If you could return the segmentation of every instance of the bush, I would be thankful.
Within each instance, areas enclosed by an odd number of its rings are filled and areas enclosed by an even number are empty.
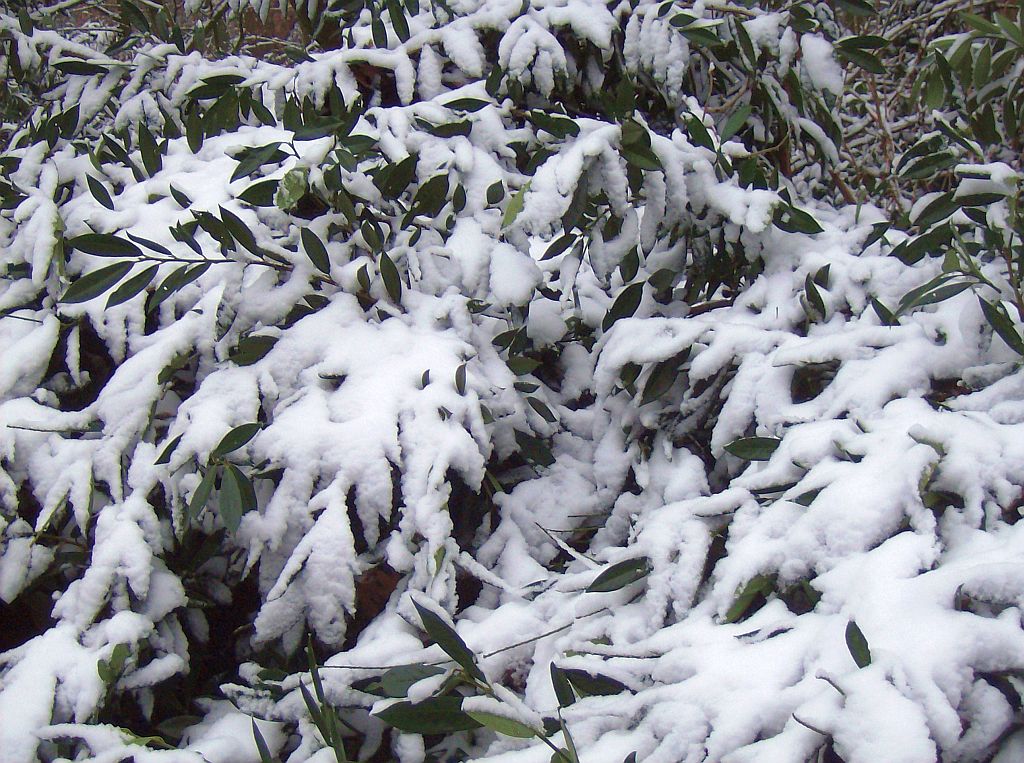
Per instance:
[[[0,372],[0,750],[5,760],[327,761],[331,760],[820,761],[1015,761],[1021,745],[1021,402],[1024,224],[1020,193],[1024,7],[897,3],[883,23],[866,0],[782,3],[497,3],[348,0],[282,6],[293,40],[262,37],[270,5],[122,3],[66,19],[77,4],[0,10],[0,68],[12,84],[2,109]],[[911,50],[922,67],[914,82],[893,77]]]

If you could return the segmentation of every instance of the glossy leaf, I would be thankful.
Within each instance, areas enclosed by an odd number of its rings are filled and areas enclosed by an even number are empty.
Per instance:
[[[602,572],[587,588],[586,592],[611,592],[619,590],[632,583],[642,579],[650,573],[650,560],[646,557],[638,557],[613,564]]]
[[[852,657],[859,668],[864,668],[870,665],[872,660],[868,643],[864,635],[854,620],[850,620],[846,626],[845,635],[846,644]]]
[[[755,461],[769,460],[781,442],[779,438],[765,437],[749,437],[738,439],[725,446],[725,450],[736,457],[746,460]]]
[[[481,724],[461,710],[462,698],[457,696],[429,697],[416,705],[406,701],[393,704],[373,715],[389,725],[407,733],[428,734],[446,734],[480,728]]]
[[[476,664],[475,656],[455,630],[450,626],[437,614],[416,602],[413,603],[419,615],[424,629],[433,641],[443,650],[471,676],[482,683],[486,683],[486,678]]]
[[[73,282],[60,298],[61,303],[78,303],[90,300],[102,294],[114,286],[118,282],[131,270],[133,263],[129,262],[119,262],[88,273]]]

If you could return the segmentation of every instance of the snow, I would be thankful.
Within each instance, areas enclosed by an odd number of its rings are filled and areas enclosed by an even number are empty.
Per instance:
[[[396,300],[365,235],[334,207],[310,220],[274,207],[250,207],[236,197],[257,178],[231,180],[237,149],[282,141],[290,156],[261,168],[260,179],[306,168],[311,192],[326,197],[334,137],[305,141],[252,119],[191,151],[185,138],[168,138],[161,171],[137,181],[123,163],[88,156],[66,139],[17,147],[14,178],[28,198],[0,216],[0,353],[0,598],[7,606],[34,592],[53,593],[52,625],[0,657],[0,758],[20,763],[54,755],[54,740],[75,740],[75,760],[257,763],[252,718],[273,752],[293,763],[330,760],[297,687],[311,685],[299,650],[313,637],[327,700],[364,735],[368,758],[382,727],[365,713],[386,703],[353,685],[397,665],[455,664],[421,629],[413,601],[431,608],[467,642],[489,682],[462,706],[539,727],[560,711],[585,763],[610,761],[764,763],[813,759],[828,738],[845,761],[1017,760],[1024,746],[1010,697],[1024,668],[1024,538],[1020,517],[1024,373],[1012,348],[995,338],[973,291],[905,313],[896,326],[881,326],[870,300],[889,306],[942,271],[936,258],[905,266],[883,242],[861,251],[878,210],[831,209],[791,182],[794,202],[821,222],[821,234],[787,234],[771,224],[780,193],[743,184],[671,122],[647,124],[660,169],[638,173],[623,156],[621,120],[575,116],[578,133],[561,137],[529,127],[517,100],[484,89],[491,54],[534,100],[558,93],[559,79],[599,82],[621,29],[625,70],[692,114],[716,114],[682,87],[701,58],[655,3],[459,1],[445,24],[441,5],[410,17],[411,40],[375,50],[363,13],[354,44],[291,67],[236,56],[214,64],[155,45],[119,93],[118,126],[179,109],[186,92],[210,74],[239,73],[267,104],[294,93],[320,104],[335,83],[350,102],[367,68],[395,77],[396,106],[377,96],[355,126],[392,163],[416,153],[416,182],[446,174],[450,191],[437,215],[406,218],[415,184],[395,203],[372,183],[375,153],[337,171],[362,215],[378,218],[403,291]],[[93,231],[150,239],[180,258],[210,258],[211,268],[147,316],[143,294],[113,308],[57,301],[69,283],[113,262],[78,251],[56,262],[57,241]],[[103,719],[116,698],[152,712],[158,692],[200,666],[204,643],[218,636],[204,607],[250,608],[251,622],[231,636],[239,664],[174,752],[145,748]],[[798,55],[813,88],[839,95],[844,77],[825,32],[796,35],[783,14],[751,9],[742,24],[779,79]],[[230,464],[251,480],[257,505],[229,532],[223,480],[198,518],[187,513],[204,474]],[[222,207],[236,214],[271,260],[221,244],[199,227],[196,252],[169,229]],[[686,271],[701,259],[739,255],[752,265],[749,283],[684,302]],[[476,731],[452,741],[473,761],[548,761],[551,751],[539,742]],[[558,707],[550,666],[618,680],[627,690]],[[958,166],[959,193],[1012,192],[1020,171],[999,162]],[[541,259],[583,183],[594,228],[552,260]],[[23,60],[88,51],[0,16]],[[644,577],[609,593],[586,590],[612,564],[643,557],[650,567]],[[53,97],[98,112],[116,83],[79,79]],[[418,735],[396,733],[383,756],[416,763],[442,754]],[[733,442],[754,435],[778,441],[767,460],[749,461],[730,453]],[[330,274],[315,272],[299,233],[313,230],[329,251]],[[226,456],[212,453],[227,431],[259,422],[254,439]],[[276,340],[264,356],[245,366],[232,352],[249,336]],[[853,620],[869,644],[872,663],[859,668],[844,635]],[[639,305],[606,328],[607,313],[628,288],[640,285]],[[426,700],[449,682],[449,672],[415,682],[407,699]],[[793,113],[783,115],[837,158],[821,127]],[[206,537],[217,539],[212,557],[193,567],[181,554]],[[664,267],[677,276],[671,300],[644,283]],[[529,174],[510,145],[552,153]],[[468,133],[445,140],[426,128],[466,119]],[[818,287],[825,315],[808,309],[807,283],[829,268]],[[578,71],[566,37],[593,51],[588,71]],[[86,174],[111,189],[113,211],[92,197]],[[247,575],[258,602],[232,600],[232,588]],[[292,672],[271,691],[261,669],[285,665]],[[504,226],[506,204],[522,188],[523,211]],[[101,666],[128,649],[119,674],[101,679]],[[159,284],[181,263],[157,254]],[[478,112],[446,106],[461,97],[487,101]],[[745,610],[738,598],[751,583],[764,586]],[[1000,260],[981,263],[986,278],[1001,280]],[[485,198],[496,181],[507,193],[499,204]],[[169,196],[171,186],[192,198],[189,210]],[[996,202],[989,219],[1005,222],[1007,204]],[[699,2],[689,10],[703,17],[719,10]]]

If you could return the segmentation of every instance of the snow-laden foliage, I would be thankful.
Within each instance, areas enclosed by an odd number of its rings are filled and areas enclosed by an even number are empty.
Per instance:
[[[854,195],[838,107],[878,63],[863,1],[746,5],[534,0],[526,3],[350,3],[322,10],[299,4],[309,48],[291,65],[246,55],[208,58],[199,36],[134,3],[121,38],[47,32],[43,14],[0,14],[3,70],[40,100],[21,122],[6,122],[0,218],[0,597],[7,650],[0,655],[0,756],[3,760],[204,761],[457,760],[674,763],[678,761],[1013,761],[1022,750],[1024,543],[1017,525],[1023,484],[1020,165],[1004,152],[981,150],[969,116],[917,144],[894,170],[920,182],[964,159],[994,160],[955,168],[956,187],[927,187],[897,231],[872,200]],[[954,42],[972,82],[937,75],[952,98],[969,98],[980,59],[1024,48],[1024,24],[1000,15]],[[1006,92],[1019,92],[1020,54],[1001,62]],[[1001,113],[992,144],[1011,139],[1013,108]]]

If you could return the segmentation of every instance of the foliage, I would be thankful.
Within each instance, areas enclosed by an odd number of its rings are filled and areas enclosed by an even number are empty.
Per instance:
[[[549,753],[552,762],[727,760],[999,760],[1020,747],[1020,624],[1020,356],[1024,354],[1024,213],[1020,187],[1024,6],[982,2],[971,13],[902,1],[882,20],[866,0],[743,3],[350,1],[285,3],[294,40],[269,40],[252,30],[271,16],[270,4],[123,2],[73,24],[79,3],[0,9],[0,69],[12,85],[2,107],[0,324],[0,617],[8,627],[0,664],[1,749],[9,761],[118,759],[144,746],[155,759],[337,760],[459,760]],[[912,46],[916,39],[922,74],[913,83],[892,80]]]

